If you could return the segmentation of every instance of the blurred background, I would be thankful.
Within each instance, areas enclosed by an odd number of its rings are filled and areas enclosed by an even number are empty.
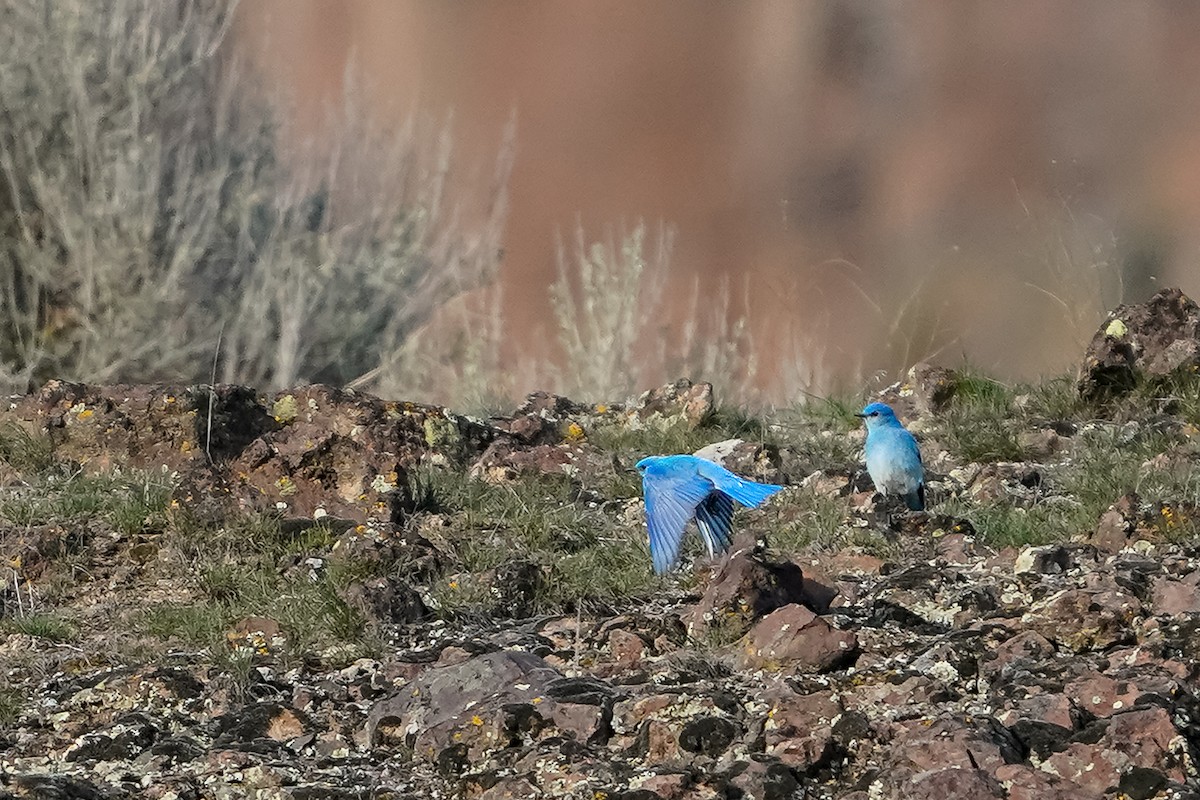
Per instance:
[[[811,393],[862,392],[924,358],[955,366],[965,361],[1004,381],[1070,372],[1106,310],[1172,284],[1200,294],[1200,6],[1186,3],[976,2],[825,0],[690,5],[617,0],[445,3],[438,0],[290,0],[64,3],[5,0],[0,88],[6,232],[7,383],[17,390],[51,375],[93,380],[239,380],[270,388],[308,381],[346,382],[392,396],[462,405],[503,405],[533,389],[562,390],[590,400],[612,399],[682,375],[715,382],[727,398],[748,403],[787,403]]]

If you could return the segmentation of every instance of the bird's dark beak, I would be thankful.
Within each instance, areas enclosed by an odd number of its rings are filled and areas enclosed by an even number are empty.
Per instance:
[[[865,414],[857,412],[853,415],[859,418],[864,418],[864,419],[868,416]]]

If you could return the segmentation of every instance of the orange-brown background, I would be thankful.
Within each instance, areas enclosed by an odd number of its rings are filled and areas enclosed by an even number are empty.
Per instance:
[[[548,306],[544,288],[555,278],[554,238],[581,221],[590,233],[640,218],[666,221],[678,230],[672,268],[714,286],[720,275],[751,276],[750,311],[760,347],[776,332],[799,327],[836,376],[853,381],[877,368],[893,370],[933,349],[944,362],[967,357],[1001,376],[1030,377],[1069,368],[1103,305],[1140,298],[1166,282],[1200,293],[1200,7],[1180,2],[1122,3],[1085,0],[949,3],[940,0],[670,3],[639,0],[533,0],[489,3],[428,0],[250,0],[241,5],[238,34],[272,86],[291,98],[295,132],[312,131],[342,87],[348,57],[353,59],[375,116],[386,124],[414,111],[452,115],[460,188],[467,192],[490,167],[508,114],[517,111],[516,157],[502,271],[507,331],[515,349],[538,354]]]

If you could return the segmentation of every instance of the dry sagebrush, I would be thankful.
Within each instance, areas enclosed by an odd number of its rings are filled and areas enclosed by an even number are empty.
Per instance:
[[[233,52],[229,29],[234,4],[223,0],[110,0],[51,3],[0,0],[0,255],[0,390],[19,391],[48,376],[91,381],[206,380],[220,339],[220,379],[272,388],[313,380],[340,383],[362,376],[404,384],[393,355],[436,309],[461,293],[491,280],[499,250],[509,158],[504,150],[483,221],[467,231],[446,199],[449,139],[417,121],[387,136],[374,134],[351,103],[331,127],[333,145],[302,159],[283,159],[278,150],[278,125]],[[307,164],[303,175],[288,165]]]

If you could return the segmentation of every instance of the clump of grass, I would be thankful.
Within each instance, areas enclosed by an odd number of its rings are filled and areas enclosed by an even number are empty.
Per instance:
[[[575,552],[594,545],[599,531],[607,527],[606,515],[594,500],[581,496],[579,487],[566,476],[525,477],[511,482],[492,484],[458,473],[438,471],[430,474],[438,506],[450,511],[456,517],[450,541],[459,562],[471,571],[481,571],[493,568],[518,555]]]
[[[771,526],[770,545],[784,554],[792,554],[810,549],[835,550],[844,545],[852,536],[852,529],[847,525],[848,509],[846,499],[805,489],[789,493],[784,502],[769,507],[779,516],[786,514],[787,518]]]
[[[1070,376],[1058,376],[1046,379],[1034,385],[1022,388],[1019,393],[1028,397],[1025,415],[1030,419],[1052,424],[1075,420],[1089,411],[1077,392],[1075,379]]]
[[[0,461],[5,462],[22,475],[39,474],[49,469],[54,463],[51,443],[47,437],[34,434],[21,425],[11,422],[0,426]]]
[[[486,602],[487,586],[477,576],[515,558],[527,559],[550,573],[534,603],[540,611],[561,611],[594,601],[608,601],[648,594],[657,584],[649,566],[649,556],[640,531],[631,531],[623,513],[624,503],[605,500],[586,491],[564,476],[527,477],[501,484],[491,484],[455,473],[438,473],[428,478],[439,508],[452,517],[445,536],[455,556],[456,567],[434,580],[430,592],[444,612],[458,612]]]
[[[1092,510],[1100,511],[1122,494],[1149,488],[1172,494],[1192,487],[1185,473],[1181,484],[1176,473],[1151,467],[1147,463],[1156,456],[1169,452],[1179,441],[1178,437],[1163,428],[1137,423],[1128,423],[1124,425],[1102,424],[1082,430],[1075,438],[1075,445],[1070,458],[1058,471],[1058,483],[1062,489]]]
[[[299,531],[283,529],[278,519],[268,515],[252,515],[230,524],[208,527],[180,514],[168,535],[169,567],[205,595],[202,601],[188,605],[164,604],[146,609],[138,619],[143,632],[164,639],[178,639],[193,645],[219,646],[223,634],[239,619],[252,615],[275,619],[285,631],[289,652],[301,653],[330,644],[361,642],[367,624],[361,613],[344,602],[338,593],[363,574],[362,565],[329,566],[313,579],[303,569],[287,574],[279,566],[307,553],[324,553],[336,538],[326,526],[312,526]]]
[[[1177,417],[1190,425],[1200,425],[1200,375],[1186,371],[1179,371],[1167,377],[1144,381],[1118,404],[1116,418],[1122,420],[1145,418],[1147,413],[1155,415],[1164,414]]]
[[[144,609],[137,619],[137,624],[144,633],[165,640],[178,640],[193,646],[212,646],[219,642],[223,633],[231,622],[229,609],[213,602],[203,602],[189,605],[177,604],[160,604]]]
[[[544,607],[571,610],[590,601],[610,602],[632,597],[647,596],[661,583],[649,568],[650,558],[648,546],[641,537],[635,542],[631,537],[614,536],[582,551],[565,556],[553,566],[544,596],[540,600]]]
[[[254,670],[257,660],[254,653],[244,649],[233,650],[222,649],[215,651],[213,660],[217,675],[214,681],[215,686],[223,685],[228,690],[231,700],[236,703],[247,703],[256,699],[253,694],[253,689],[257,681],[257,675]]]
[[[1004,503],[994,503],[972,509],[969,516],[981,541],[995,547],[1038,545],[1064,540],[1094,524],[1096,518],[1087,516],[1080,506],[1069,504],[1040,504],[1029,508],[1017,507]]]
[[[0,631],[7,633],[19,633],[35,638],[55,642],[63,642],[70,641],[76,638],[78,634],[77,628],[70,622],[55,614],[43,613],[34,613],[0,620]]]
[[[972,409],[953,408],[942,418],[940,427],[944,441],[950,452],[967,461],[981,462],[1004,461],[1022,461],[1025,456],[1025,450],[1020,444],[1015,426],[1008,418],[994,413]]]
[[[950,451],[957,456],[968,461],[1022,461],[1026,454],[1018,439],[1020,425],[1013,410],[1014,390],[982,375],[969,367],[958,373],[951,407],[939,418],[937,429]]]
[[[173,479],[165,473],[131,471],[92,475],[48,475],[35,483],[31,490],[0,496],[0,519],[15,525],[27,526],[69,522],[90,522],[101,518],[122,533],[131,534],[147,530],[162,530],[167,524],[167,512]]]
[[[25,693],[10,685],[0,685],[0,730],[14,727],[19,720],[25,705]]]
[[[847,435],[862,423],[855,415],[862,408],[862,403],[852,398],[827,397],[811,399],[774,412],[769,416],[768,429],[778,437],[779,443],[788,447],[808,466],[829,471],[854,469],[857,464],[861,443]]]

